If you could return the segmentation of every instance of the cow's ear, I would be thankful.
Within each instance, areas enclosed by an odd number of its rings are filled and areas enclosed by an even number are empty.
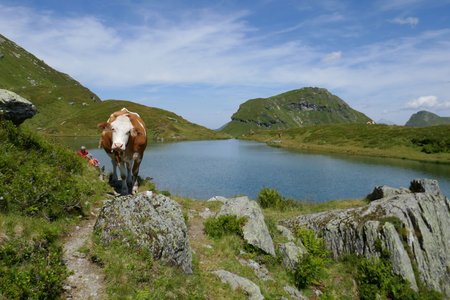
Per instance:
[[[133,127],[130,131],[130,135],[133,137],[136,137],[138,134],[138,130],[137,129]]]
[[[107,122],[101,122],[103,123],[99,123],[98,122],[97,127],[103,130],[110,130],[111,128],[110,124]]]

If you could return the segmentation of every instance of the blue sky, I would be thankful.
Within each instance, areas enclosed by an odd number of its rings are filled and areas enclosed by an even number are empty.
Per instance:
[[[51,66],[72,76],[104,99],[125,99],[172,111],[196,123],[212,128],[217,128],[228,122],[241,103],[252,98],[272,96],[288,90],[309,86],[324,87],[376,121],[386,119],[403,125],[412,113],[425,109],[443,116],[450,116],[450,0],[399,0],[343,1],[320,0],[302,1],[267,0],[257,1],[182,1],[176,0],[154,1],[122,1],[0,0],[0,32],[40,58]]]

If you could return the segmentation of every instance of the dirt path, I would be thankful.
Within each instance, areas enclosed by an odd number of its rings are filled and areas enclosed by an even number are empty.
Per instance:
[[[67,237],[64,244],[64,260],[69,270],[73,272],[66,281],[64,289],[65,289],[65,299],[106,299],[106,295],[104,283],[104,275],[100,267],[90,261],[89,256],[78,251],[83,246],[91,247],[91,234],[96,220],[96,216],[92,216],[87,220],[82,221]]]

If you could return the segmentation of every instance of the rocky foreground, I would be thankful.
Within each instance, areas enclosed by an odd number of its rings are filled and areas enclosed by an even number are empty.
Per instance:
[[[397,189],[384,186],[375,188],[368,198],[373,200],[368,206],[359,208],[325,212],[309,215],[304,215],[284,221],[283,225],[293,229],[304,226],[312,229],[318,234],[323,236],[327,246],[335,258],[350,254],[362,255],[368,257],[381,256],[383,249],[388,251],[394,272],[410,282],[412,288],[418,290],[417,280],[421,280],[428,288],[439,291],[450,298],[450,205],[448,200],[441,192],[436,180],[413,180],[409,189]]]
[[[203,219],[216,218],[225,215],[245,217],[246,221],[242,228],[242,238],[249,244],[270,256],[276,256],[285,270],[293,270],[301,257],[307,252],[301,241],[292,233],[301,227],[311,228],[319,236],[323,237],[326,245],[335,259],[351,254],[368,257],[379,257],[388,255],[394,272],[409,282],[412,289],[417,291],[420,283],[450,298],[450,205],[448,200],[441,192],[436,180],[413,180],[409,189],[398,189],[384,186],[376,187],[368,197],[372,201],[363,207],[341,210],[336,210],[300,216],[284,220],[277,225],[277,229],[284,238],[284,242],[274,243],[265,221],[263,213],[257,202],[241,197],[229,199],[221,197],[214,197],[209,201],[220,201],[218,210],[212,211],[206,208],[197,215]],[[168,197],[145,192],[134,196],[120,197],[105,203],[95,226],[95,230],[105,244],[115,239],[128,243],[136,243],[151,250],[155,258],[176,266],[188,274],[193,273],[191,246],[197,237],[190,237],[194,241],[189,241],[188,230],[179,204]],[[209,274],[215,276],[235,290],[243,291],[250,299],[264,299],[259,286],[247,278],[224,269],[211,269]],[[274,280],[272,275],[264,265],[244,256],[237,257],[240,264],[253,269],[258,282],[270,282]],[[283,289],[291,299],[305,299],[304,295],[294,287],[287,285]],[[201,247],[212,248],[206,244]]]

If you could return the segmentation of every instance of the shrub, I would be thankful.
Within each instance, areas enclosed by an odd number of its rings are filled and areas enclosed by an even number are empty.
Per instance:
[[[15,127],[9,122],[1,121],[0,126],[0,149],[3,153],[0,157],[0,184],[2,188],[0,192],[0,211],[17,213],[30,216],[40,216],[52,220],[71,214],[79,214],[83,212],[84,204],[94,195],[107,190],[103,182],[97,181],[93,184],[94,177],[93,170],[89,170],[85,162],[79,158],[73,153],[59,146],[48,143],[41,137],[24,129]]]
[[[290,207],[294,207],[298,205],[298,202],[288,198],[285,198],[275,189],[265,187],[260,190],[260,191],[257,198],[257,201],[262,208],[275,208],[280,210],[284,210]]]
[[[262,188],[258,195],[257,201],[262,208],[277,207],[278,207],[281,201],[283,201],[282,197],[276,189],[272,189],[264,187],[265,188]]]
[[[68,274],[62,258],[62,248],[57,242],[58,230],[43,221],[40,223],[33,223],[34,228],[29,228],[25,230],[34,230],[33,237],[29,240],[22,237],[10,237],[2,242],[0,246],[0,298],[11,299],[53,299],[58,298],[62,290],[63,283]]]
[[[312,230],[305,228],[299,228],[296,232],[297,237],[300,238],[308,252],[300,258],[294,270],[293,275],[295,284],[298,288],[303,289],[313,284],[319,284],[321,279],[325,277],[327,273],[326,271],[327,267],[331,262],[330,253],[326,248],[322,238],[317,238]]]
[[[242,227],[247,219],[243,217],[239,218],[235,216],[223,215],[225,216],[220,216],[216,218],[208,218],[204,223],[204,232],[209,236],[213,238],[220,238],[225,235],[235,234],[241,236],[243,235],[242,231]]]
[[[375,258],[371,259],[365,258],[359,258],[357,265],[357,274],[356,279],[358,284],[360,296],[361,299],[376,299],[377,295],[384,297],[388,297],[393,300],[398,299],[419,299],[419,295],[409,287],[409,283],[397,275],[392,273],[392,264],[386,260]]]

